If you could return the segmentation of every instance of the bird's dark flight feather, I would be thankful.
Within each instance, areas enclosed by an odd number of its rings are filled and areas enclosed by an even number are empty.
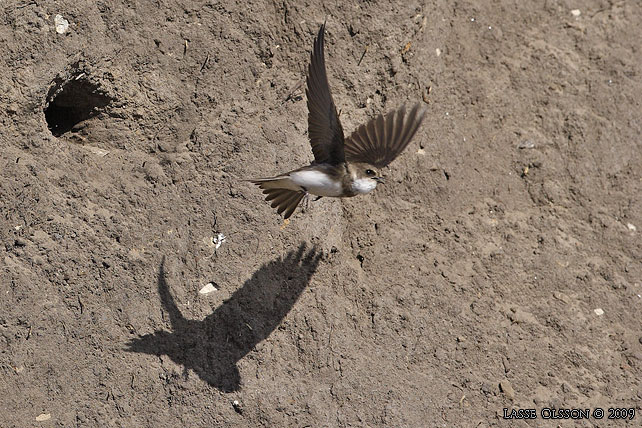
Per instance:
[[[346,161],[351,162],[364,162],[380,168],[389,164],[405,149],[418,129],[424,117],[426,108],[420,104],[415,104],[408,113],[404,106],[385,115],[380,114],[365,125],[362,125],[346,139],[344,149]]]
[[[308,133],[316,164],[323,163],[334,165],[344,162],[344,136],[343,131],[330,90],[326,72],[324,56],[324,39],[325,25],[323,23],[315,40],[308,71],[306,92],[308,109]]]

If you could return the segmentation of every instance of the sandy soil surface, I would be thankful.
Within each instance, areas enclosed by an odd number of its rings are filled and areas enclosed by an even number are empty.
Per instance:
[[[243,2],[208,0],[102,0],[98,1],[11,0],[0,3],[0,335],[0,427],[207,427],[640,426],[642,419],[642,60],[640,30],[642,7],[637,1],[425,1],[316,2],[293,0]],[[387,183],[372,194],[347,200],[321,199],[295,214],[287,228],[247,178],[271,175],[304,165],[312,159],[307,137],[307,110],[301,86],[314,35],[327,15],[326,57],[330,82],[347,133],[369,118],[407,102],[426,101],[429,115],[409,149],[386,170]],[[548,408],[606,409],[613,407],[637,410],[634,420],[543,420],[541,410]],[[503,409],[537,409],[537,420],[504,420]],[[211,282],[218,290],[199,294]],[[219,232],[227,237],[217,250]]]

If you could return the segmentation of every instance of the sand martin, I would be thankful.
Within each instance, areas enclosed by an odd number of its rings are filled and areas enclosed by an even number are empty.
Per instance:
[[[312,194],[321,197],[350,197],[371,192],[383,179],[378,171],[395,159],[407,146],[417,131],[425,114],[425,108],[418,103],[408,110],[404,106],[385,115],[380,114],[366,124],[357,128],[349,137],[345,138],[328,83],[324,57],[324,41],[325,25],[323,23],[315,40],[307,75],[308,133],[315,160],[312,164],[274,177],[249,180],[260,187],[273,208],[277,208],[279,214],[284,213],[284,218],[288,220],[305,195]]]

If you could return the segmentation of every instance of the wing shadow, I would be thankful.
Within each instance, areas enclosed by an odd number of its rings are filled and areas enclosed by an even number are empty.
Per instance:
[[[165,276],[164,259],[160,266],[158,281],[158,288],[162,306],[169,316],[171,332],[160,330],[132,340],[128,344],[127,351],[158,355],[167,355],[175,362],[193,370],[200,378],[222,391],[227,392],[237,391],[240,387],[240,376],[236,364],[260,342],[269,336],[291,309],[309,282],[321,259],[321,253],[314,248],[306,252],[306,247],[304,243],[296,250],[290,251],[286,256],[265,264],[238,290],[202,321],[185,319],[170,292]]]

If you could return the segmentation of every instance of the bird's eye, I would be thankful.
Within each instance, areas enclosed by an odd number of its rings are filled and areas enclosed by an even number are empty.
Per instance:
[[[375,175],[375,173],[372,169],[368,169],[364,172],[366,172],[366,174],[370,176]]]

